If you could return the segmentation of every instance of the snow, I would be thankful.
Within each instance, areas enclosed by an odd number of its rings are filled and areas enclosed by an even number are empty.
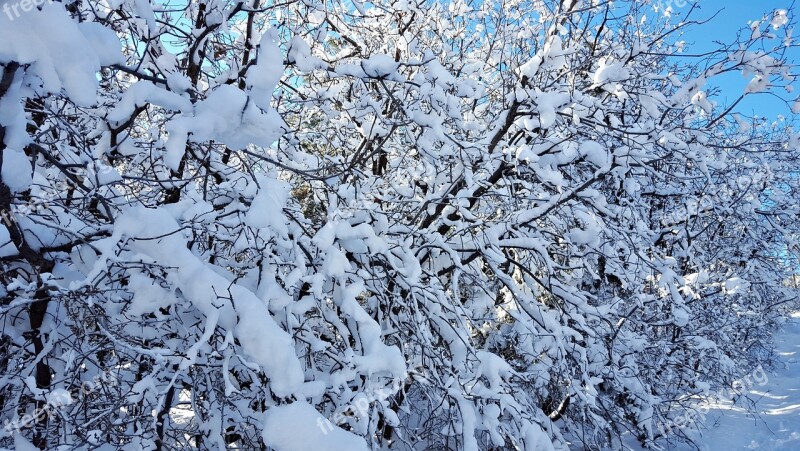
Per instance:
[[[599,61],[598,67],[593,76],[593,86],[602,86],[610,83],[624,80],[630,77],[630,74],[623,62],[610,60],[608,58],[604,58]]]
[[[314,70],[323,68],[327,65],[320,58],[313,56],[309,44],[300,36],[296,36],[292,39],[288,54],[288,61],[295,64],[300,71],[305,72],[310,72]]]
[[[163,447],[184,449],[193,437],[203,437],[203,447],[224,448],[229,424],[239,435],[235,449],[257,449],[260,435],[271,449],[481,449],[510,446],[525,450],[563,449],[567,439],[590,437],[589,449],[615,448],[618,430],[648,438],[674,401],[720,384],[762,361],[770,349],[758,347],[792,300],[775,257],[796,234],[797,194],[793,188],[799,136],[778,123],[766,135],[760,121],[726,116],[717,76],[741,70],[749,93],[780,88],[794,72],[769,42],[789,33],[791,15],[780,9],[752,26],[757,38],[670,68],[663,63],[684,46],[651,19],[635,25],[614,2],[561,2],[557,12],[541,1],[504,9],[491,2],[435,2],[341,3],[305,2],[297,14],[284,8],[251,10],[253,2],[207,2],[171,12],[149,0],[91,0],[68,14],[63,2],[51,2],[12,21],[0,13],[0,64],[10,79],[0,98],[3,162],[0,180],[14,195],[0,200],[15,214],[24,238],[0,222],[2,325],[15,371],[0,380],[11,387],[1,420],[32,409],[34,399],[64,404],[60,421],[48,424],[54,447],[87,440],[99,449],[153,449],[154,434],[108,425],[149,424],[162,406],[170,413]],[[774,436],[732,425],[746,447],[797,447],[799,402],[788,367],[765,383],[747,386],[773,429]],[[101,365],[116,370],[121,386],[73,401],[75,379],[98,372]],[[53,294],[41,333],[47,349],[33,356],[30,305],[42,289]],[[743,409],[721,398],[707,407],[735,423]],[[63,166],[23,151],[31,141],[46,147]],[[49,366],[54,380],[37,388],[35,359]],[[380,420],[397,427],[391,446],[377,428]],[[771,176],[765,188],[748,175],[761,168]],[[143,408],[108,410],[120,397]],[[725,444],[708,431],[703,446],[713,449]],[[603,26],[594,12],[617,9]],[[27,207],[28,197],[48,202],[39,211]],[[14,437],[0,434],[0,446],[14,447]],[[83,181],[79,190],[64,184],[75,177]],[[328,422],[343,412],[356,412],[342,421]],[[121,63],[129,70],[98,70]]]
[[[130,86],[125,92],[114,107],[107,116],[110,121],[118,122],[127,120],[132,114],[136,108],[144,105],[148,103],[160,106],[166,109],[178,112],[184,112],[189,113],[193,110],[189,99],[172,92],[167,91],[149,81],[138,81]],[[174,79],[176,77],[170,77],[168,80]]]
[[[567,60],[565,55],[569,52],[563,48],[563,41],[560,35],[552,35],[546,43],[542,51],[543,57],[543,66],[547,66],[550,70],[561,70],[566,64]]]
[[[774,30],[778,30],[789,22],[787,15],[787,11],[782,9],[774,11],[772,19],[770,23]]]
[[[524,441],[525,445],[525,450],[542,451],[552,451],[555,449],[548,435],[539,425],[531,424],[525,431]]]
[[[264,302],[253,293],[240,285],[234,284],[204,265],[185,245],[184,240],[177,235],[167,233],[179,229],[178,225],[166,209],[149,210],[136,207],[117,219],[112,236],[97,244],[98,248],[106,250],[95,264],[93,273],[101,270],[115,244],[125,238],[129,238],[168,235],[158,240],[132,240],[132,247],[143,256],[147,256],[161,264],[179,268],[172,281],[195,306],[207,317],[206,334],[217,325],[234,331],[245,352],[262,367],[271,380],[271,389],[278,396],[303,395],[304,374],[299,360],[295,353],[292,338],[276,323]],[[230,298],[220,297],[226,293]],[[91,272],[87,280],[94,276]]]
[[[40,451],[38,447],[35,446],[26,439],[20,434],[15,434],[14,439],[14,445],[16,451]]]
[[[792,451],[800,449],[800,389],[797,384],[800,379],[800,312],[795,312],[775,336],[779,361],[774,371],[768,371],[760,366],[731,383],[729,387],[711,391],[705,401],[696,405],[698,412],[674,424],[660,426],[660,432],[667,431],[668,437],[679,431],[685,433],[694,441],[696,446],[689,443],[674,444],[659,442],[669,450],[684,451],[744,450],[749,449],[772,451]],[[632,450],[645,451],[639,444],[630,439],[626,443]],[[755,403],[752,412],[744,407],[751,403]],[[698,388],[703,388],[706,384],[698,383]]]
[[[691,102],[695,105],[702,109],[703,113],[710,116],[713,110],[713,106],[712,102],[708,100],[706,93],[703,91],[698,91],[692,98]]]
[[[398,379],[406,378],[406,369],[405,360],[399,348],[395,346],[388,346],[381,341],[382,333],[381,327],[357,301],[356,296],[365,290],[360,284],[352,284],[341,290],[340,295],[336,297],[336,301],[343,313],[354,319],[358,324],[359,337],[364,355],[353,357],[360,370],[369,375],[375,374],[388,375]]]
[[[740,292],[745,292],[749,289],[750,285],[748,281],[735,277],[729,279],[725,281],[722,288],[724,293],[728,296],[734,295]]]
[[[22,150],[7,148],[3,152],[3,162],[1,176],[4,183],[9,187],[12,192],[16,193],[24,191],[28,189],[32,181],[32,169],[30,160]]]
[[[339,451],[343,450],[352,451],[365,451],[369,449],[364,439],[334,425],[315,410],[313,406],[305,402],[298,401],[288,405],[275,407],[268,410],[262,435],[265,444],[277,451]]]
[[[389,75],[396,71],[399,65],[391,56],[383,54],[376,54],[361,63],[362,68],[365,74],[370,77],[381,78]]]
[[[511,367],[505,360],[498,356],[489,352],[484,351],[480,351],[476,353],[476,355],[480,362],[477,372],[487,379],[492,390],[499,389],[501,388],[503,376],[507,377],[513,375],[513,370]]]
[[[747,397],[756,402],[756,416],[749,414],[738,404],[733,404],[728,400],[712,405],[706,417],[705,425],[711,429],[704,431],[699,439],[702,451],[745,449],[772,450],[784,450],[788,451],[800,449],[800,312],[796,312],[784,326],[783,330],[776,335],[777,352],[781,362],[775,371],[766,373],[766,381],[754,372],[750,379],[752,383],[746,385]],[[683,445],[677,449],[689,451],[696,448],[687,445]]]
[[[584,157],[588,161],[598,167],[601,168],[605,167],[609,161],[609,154],[601,144],[594,141],[585,141],[580,144],[579,151],[580,155]]]
[[[761,74],[756,74],[753,78],[748,84],[745,90],[746,93],[757,93],[762,92],[766,90],[770,83],[769,78]]]
[[[90,44],[93,52],[97,57],[101,66],[109,66],[115,64],[124,64],[125,60],[119,44],[119,39],[115,33],[110,29],[95,22],[82,22],[78,24],[78,28]]]
[[[288,229],[286,225],[286,217],[281,213],[288,200],[290,187],[285,183],[274,179],[262,178],[259,182],[261,186],[249,209],[244,222],[251,227],[258,228],[270,227],[277,235],[284,237],[288,234]]]
[[[42,93],[59,93],[63,88],[73,101],[83,106],[92,106],[96,101],[97,75],[102,63],[121,62],[120,43],[109,29],[102,31],[93,25],[80,26],[73,21],[61,2],[45,2],[41,10],[35,9],[15,17],[5,14],[0,14],[0,62],[16,61],[22,64],[31,64],[41,81]],[[47,34],[40,31],[48,30]]]
[[[191,89],[191,80],[186,76],[176,72],[167,74],[166,79],[167,85],[171,91],[178,92],[183,92],[187,91]]]
[[[262,37],[259,45],[257,62],[247,70],[246,81],[254,103],[263,110],[269,110],[273,92],[280,80],[283,74],[283,60],[280,50],[273,40],[274,30],[268,30]]]
[[[570,99],[569,93],[563,92],[542,92],[537,90],[536,99],[539,115],[540,127],[544,129],[549,129],[555,124],[557,117],[557,113]]]
[[[755,40],[759,39],[762,35],[762,33],[760,29],[761,24],[760,21],[755,21],[750,24],[751,31],[752,31],[750,40]]]
[[[273,110],[265,111],[258,106],[255,100],[251,101],[244,92],[233,86],[223,85],[213,90],[206,99],[198,103],[193,114],[185,114],[167,123],[169,135],[166,145],[165,165],[176,171],[185,151],[186,142],[190,135],[197,140],[215,140],[225,144],[234,149],[243,149],[252,144],[268,148],[280,135],[282,122],[280,118]],[[266,91],[263,85],[259,85],[263,96]],[[264,80],[257,77],[258,83]]]
[[[176,302],[177,298],[167,290],[160,286],[152,284],[152,281],[147,277],[137,274],[130,276],[130,286],[133,293],[133,298],[131,303],[125,313],[135,316],[145,315],[158,310],[160,308],[165,308]]]
[[[533,78],[537,73],[542,62],[542,57],[539,55],[534,55],[527,63],[523,64],[520,68],[520,73],[525,76],[529,78]]]
[[[689,312],[685,309],[678,307],[674,307],[672,312],[673,316],[673,321],[676,326],[682,327],[687,325],[690,320],[690,316]]]

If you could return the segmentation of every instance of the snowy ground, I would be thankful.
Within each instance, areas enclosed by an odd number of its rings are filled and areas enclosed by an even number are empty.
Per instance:
[[[763,385],[753,384],[748,396],[757,401],[758,416],[749,415],[742,409],[728,403],[715,406],[707,415],[707,425],[710,429],[703,432],[698,445],[703,450],[800,450],[800,312],[793,315],[776,338],[777,350],[785,367],[766,372],[769,380]],[[687,446],[681,446],[681,450],[697,449]]]

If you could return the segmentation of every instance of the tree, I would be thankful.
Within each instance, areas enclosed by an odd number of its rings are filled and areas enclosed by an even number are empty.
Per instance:
[[[679,35],[686,27],[703,25],[694,6],[671,12],[642,1],[339,2],[79,0],[5,9],[0,21],[0,212],[2,418],[8,422],[3,444],[94,449],[101,445],[150,449],[527,449],[620,447],[629,437],[645,446],[690,435],[663,427],[706,390],[726,384],[771,359],[770,333],[786,310],[797,308],[797,290],[785,284],[797,256],[798,138],[787,121],[772,124],[739,115],[715,96],[713,77],[741,71],[753,80],[739,98],[788,90],[794,78],[784,52],[791,46],[789,12],[777,10],[751,26],[737,42],[702,55],[685,54]]]

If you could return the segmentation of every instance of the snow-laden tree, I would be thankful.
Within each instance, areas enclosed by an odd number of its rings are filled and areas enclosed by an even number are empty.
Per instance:
[[[795,74],[783,57],[792,42],[790,13],[776,10],[750,24],[735,43],[696,55],[679,40],[685,27],[705,26],[696,7],[662,10],[660,2],[583,0],[470,2],[398,1],[69,0],[7,3],[0,18],[0,314],[1,444],[53,449],[271,449],[280,450],[543,449],[620,447],[625,439],[647,446],[687,437],[682,429],[665,438],[663,425],[692,407],[692,400],[771,360],[770,336],[785,310],[797,307],[797,290],[784,284],[798,253],[800,138],[786,121],[770,123],[734,113],[741,98],[758,95],[788,96]],[[724,93],[736,101],[722,104],[714,79],[739,72],[751,80],[743,93]]]

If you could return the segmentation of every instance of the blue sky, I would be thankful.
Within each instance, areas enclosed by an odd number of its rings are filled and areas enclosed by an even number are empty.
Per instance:
[[[795,2],[791,0],[695,0],[699,10],[693,14],[694,19],[706,19],[720,12],[711,22],[695,27],[682,38],[692,45],[688,50],[703,51],[714,47],[714,41],[733,42],[736,38],[737,31],[748,26],[749,21],[760,20],[765,13],[771,15],[772,11],[779,9],[788,10],[791,17]],[[784,102],[769,94],[749,95],[735,110],[747,115],[754,115],[774,119],[779,115],[791,117],[791,110]],[[743,91],[749,80],[740,74],[733,74],[717,78],[716,83],[722,90],[722,103],[732,103]],[[800,95],[800,82],[794,82],[795,89],[794,93],[780,92],[781,96],[792,101]],[[677,14],[688,11],[689,5],[678,7],[688,2],[677,0],[672,0],[673,8]],[[800,49],[795,48],[788,51],[789,59],[800,64]],[[795,30],[795,39],[800,38],[800,30]],[[666,3],[670,0],[661,0]],[[793,73],[798,74],[797,69]]]

